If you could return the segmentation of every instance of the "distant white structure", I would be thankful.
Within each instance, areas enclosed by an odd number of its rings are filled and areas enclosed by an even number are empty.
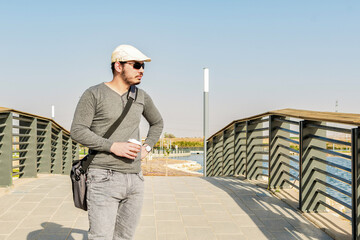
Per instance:
[[[52,113],[51,117],[54,121],[55,117],[55,107],[56,106],[52,105]]]
[[[335,107],[335,112],[338,112],[338,100],[336,100]]]

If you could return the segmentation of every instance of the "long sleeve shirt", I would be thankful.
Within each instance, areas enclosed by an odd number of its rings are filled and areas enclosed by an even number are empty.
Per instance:
[[[139,152],[135,160],[117,156],[110,152],[110,148],[114,142],[126,142],[130,139],[140,140],[139,124],[142,116],[146,119],[149,124],[149,129],[145,143],[153,147],[160,137],[163,127],[163,120],[158,110],[149,95],[143,89],[138,89],[137,96],[125,118],[120,125],[108,139],[102,137],[105,133],[121,114],[127,102],[127,93],[120,95],[105,84],[101,83],[86,90],[81,97],[76,108],[71,128],[71,136],[74,140],[91,149],[99,151],[91,163],[89,168],[109,169],[125,173],[139,173],[141,170],[141,157]]]

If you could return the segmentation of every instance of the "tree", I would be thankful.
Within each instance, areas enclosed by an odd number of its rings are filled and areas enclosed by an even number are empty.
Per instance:
[[[165,131],[164,136],[166,138],[175,138],[175,135],[170,133],[166,133]]]

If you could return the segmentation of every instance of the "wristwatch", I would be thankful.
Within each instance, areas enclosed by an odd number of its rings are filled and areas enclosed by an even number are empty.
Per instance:
[[[146,151],[149,152],[151,152],[152,148],[147,144],[142,145],[144,146]]]

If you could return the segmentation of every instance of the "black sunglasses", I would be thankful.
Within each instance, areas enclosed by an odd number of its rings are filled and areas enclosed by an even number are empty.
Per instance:
[[[145,63],[135,62],[120,62],[123,63],[127,63],[132,65],[134,69],[138,69],[137,70],[141,69],[141,66],[144,70],[145,67]]]

